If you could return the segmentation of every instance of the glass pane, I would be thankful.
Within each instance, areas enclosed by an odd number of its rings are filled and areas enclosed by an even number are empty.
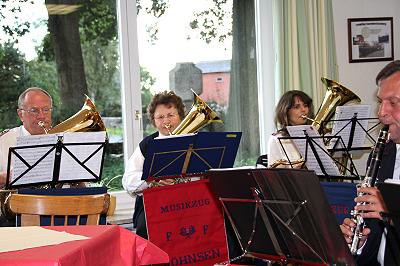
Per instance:
[[[0,32],[0,86],[3,97],[1,97],[1,111],[0,129],[15,127],[21,125],[16,112],[18,95],[27,88],[32,86],[44,88],[52,95],[54,108],[53,115],[53,126],[68,119],[73,115],[79,113],[83,105],[86,93],[95,103],[97,110],[101,115],[106,125],[110,139],[110,145],[106,156],[101,183],[106,185],[113,189],[122,189],[120,180],[124,170],[122,145],[121,98],[117,27],[116,4],[115,0],[93,1],[81,1],[79,5],[73,4],[77,1],[63,1],[66,5],[55,4],[56,1],[5,1],[0,12],[3,17],[0,21],[2,28]]]
[[[212,124],[205,130],[216,131],[243,131],[240,149],[236,161],[236,165],[253,165],[259,155],[259,143],[257,87],[255,45],[254,8],[254,0],[246,0],[215,1],[207,0],[190,1],[184,0],[171,0],[164,6],[161,2],[152,9],[152,3],[158,1],[142,0],[139,7],[138,20],[139,58],[141,69],[142,86],[143,122],[144,135],[149,135],[155,131],[146,116],[146,107],[150,100],[152,95],[163,90],[172,90],[182,97],[188,112],[193,102],[193,89],[222,119],[224,124]]]

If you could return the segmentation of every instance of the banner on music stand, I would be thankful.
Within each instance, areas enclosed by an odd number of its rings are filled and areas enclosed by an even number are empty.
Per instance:
[[[228,253],[223,214],[219,203],[211,191],[207,180],[198,181],[170,186],[159,187],[145,190],[143,194],[149,240],[170,255],[170,265],[179,265],[183,264],[198,265],[213,265],[217,263],[228,261]]]

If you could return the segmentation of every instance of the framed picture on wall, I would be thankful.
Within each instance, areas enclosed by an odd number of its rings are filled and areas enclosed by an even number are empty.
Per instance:
[[[379,61],[391,61],[394,57],[393,34],[393,17],[381,17],[377,18],[348,18],[348,31],[349,63]]]

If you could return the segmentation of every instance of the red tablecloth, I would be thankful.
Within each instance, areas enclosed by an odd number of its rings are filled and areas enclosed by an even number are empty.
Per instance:
[[[45,266],[49,265],[56,266],[92,266],[105,266],[116,265],[120,266],[127,265],[143,265],[169,263],[169,258],[167,254],[153,244],[131,232],[121,227],[114,225],[109,226],[103,225],[101,226],[48,226],[43,228],[59,231],[65,231],[69,233],[87,236],[91,238],[87,240],[72,241],[60,244],[9,252],[0,253],[0,265],[14,265]]]

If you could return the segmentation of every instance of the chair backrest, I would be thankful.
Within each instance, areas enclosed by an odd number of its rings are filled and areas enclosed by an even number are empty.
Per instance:
[[[99,225],[100,215],[107,213],[110,202],[110,198],[109,194],[86,195],[80,196],[57,196],[39,195],[17,194],[12,194],[9,200],[9,205],[12,212],[21,215],[21,226],[31,226],[40,225],[40,215],[46,215],[51,216],[51,220],[50,225],[54,225],[54,220],[55,216],[63,216],[65,219],[64,225],[68,225],[67,222],[69,216],[73,216],[77,217],[76,221],[76,225],[80,224],[80,216],[87,216],[86,223],[88,225]]]

